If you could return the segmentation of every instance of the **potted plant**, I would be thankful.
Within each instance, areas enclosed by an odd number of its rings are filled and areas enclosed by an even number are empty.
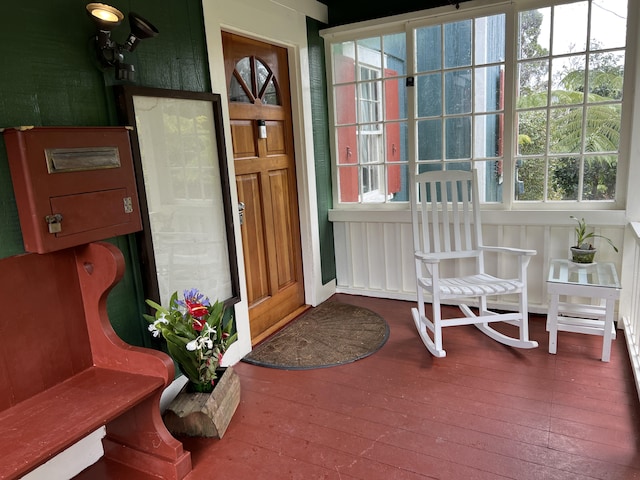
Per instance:
[[[217,301],[212,304],[209,299],[196,289],[184,291],[182,300],[174,291],[166,308],[151,300],[146,300],[147,305],[155,309],[155,316],[145,315],[146,319],[150,322],[149,329],[155,337],[161,336],[167,341],[167,351],[188,379],[186,386],[168,405],[163,415],[165,426],[173,435],[181,435],[222,438],[240,401],[240,379],[231,366],[221,370],[220,365],[225,351],[237,338],[237,333],[231,334],[232,323],[230,319],[225,322],[224,305]]]
[[[618,249],[609,238],[595,233],[593,231],[587,232],[587,225],[584,218],[579,219],[571,214],[570,218],[576,221],[578,225],[575,227],[576,241],[576,245],[571,247],[572,259],[575,263],[593,263],[593,261],[596,251],[590,240],[597,237],[604,239],[610,244],[617,254]]]
[[[212,392],[224,352],[237,338],[237,333],[231,334],[232,322],[228,321],[224,326],[224,305],[217,301],[211,305],[210,300],[196,289],[184,291],[183,299],[179,299],[176,291],[171,296],[168,307],[164,307],[149,299],[145,302],[155,310],[155,316],[143,315],[150,324],[149,329],[155,337],[161,336],[166,340],[168,353],[178,365],[180,369],[189,380],[189,387],[195,392]]]

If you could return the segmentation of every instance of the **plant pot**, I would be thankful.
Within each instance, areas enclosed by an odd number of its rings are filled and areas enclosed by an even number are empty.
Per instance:
[[[239,377],[232,367],[227,367],[221,377],[220,375],[212,393],[188,392],[186,386],[168,406],[163,416],[164,423],[169,431],[175,435],[222,438],[240,401],[240,381]]]
[[[582,249],[575,247],[571,247],[572,258],[573,262],[578,263],[588,264],[589,263],[593,263],[595,254],[597,249]]]

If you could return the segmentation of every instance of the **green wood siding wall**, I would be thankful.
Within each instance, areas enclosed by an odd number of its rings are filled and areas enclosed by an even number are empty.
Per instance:
[[[0,32],[0,127],[27,125],[43,126],[60,125],[80,126],[87,125],[118,125],[112,87],[115,83],[113,68],[102,72],[94,59],[90,41],[96,30],[85,12],[86,2],[71,0],[32,0],[28,2],[5,2],[2,9],[4,22]],[[132,0],[110,2],[126,15],[132,10],[147,19],[159,29],[160,35],[154,39],[144,40],[133,53],[126,56],[125,62],[135,64],[138,85],[180,90],[210,91],[210,87],[201,0]],[[141,286],[135,236],[131,235],[110,240],[122,250],[127,263],[126,278],[111,292],[108,303],[109,315],[116,331],[125,341],[138,345],[149,345],[149,338],[140,315],[144,300]],[[23,245],[4,144],[0,138],[0,258],[23,253]],[[126,19],[113,33],[114,39],[123,44],[130,30]],[[43,305],[43,323],[46,310]]]
[[[326,25],[307,17],[307,31],[308,39],[312,113],[314,148],[318,212],[322,279],[323,285],[336,278],[335,253],[333,237],[333,228],[328,219],[328,212],[332,207],[332,182],[331,171],[332,163],[330,149],[325,58],[323,40],[318,31]]]

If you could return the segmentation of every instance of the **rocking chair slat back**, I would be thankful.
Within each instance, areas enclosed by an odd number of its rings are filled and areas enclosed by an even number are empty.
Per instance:
[[[414,238],[415,249],[422,252],[439,253],[464,252],[464,257],[476,250],[481,241],[479,209],[474,209],[472,205],[478,205],[478,194],[475,188],[475,171],[467,172],[460,179],[460,172],[443,171],[422,173],[417,176],[417,181],[419,185],[419,195],[421,206],[419,235]]]

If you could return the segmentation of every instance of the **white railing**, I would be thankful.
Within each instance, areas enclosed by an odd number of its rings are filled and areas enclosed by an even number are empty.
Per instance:
[[[625,244],[625,268],[623,272],[623,298],[621,302],[621,319],[623,326],[637,391],[640,399],[640,223],[634,222],[629,224],[626,234],[627,240]]]

